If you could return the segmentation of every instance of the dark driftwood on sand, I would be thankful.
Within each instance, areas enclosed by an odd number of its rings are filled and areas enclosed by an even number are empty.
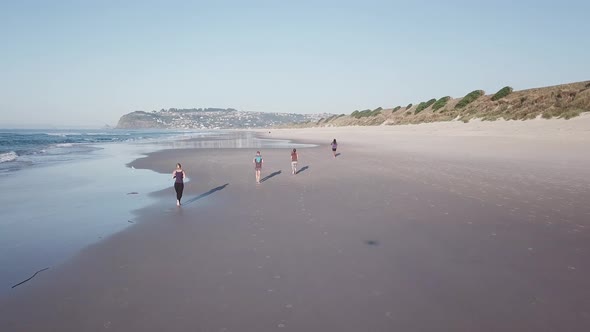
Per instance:
[[[32,276],[25,280],[11,287],[14,288],[32,279],[39,273],[48,269],[50,268],[48,267],[43,269],[42,269],[34,273]]]

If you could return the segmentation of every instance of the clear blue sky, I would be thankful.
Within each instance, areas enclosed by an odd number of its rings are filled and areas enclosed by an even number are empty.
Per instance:
[[[98,126],[115,123],[125,113],[136,110],[158,110],[162,108],[227,107],[254,111],[312,113],[324,112],[347,113],[360,109],[404,105],[446,95],[459,97],[477,88],[492,93],[506,85],[521,89],[590,79],[589,1],[340,1],[206,1],[202,2],[104,1],[0,1],[0,126]]]

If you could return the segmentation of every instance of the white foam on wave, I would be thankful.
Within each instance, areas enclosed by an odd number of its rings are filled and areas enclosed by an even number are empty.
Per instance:
[[[18,158],[18,154],[16,152],[12,151],[9,152],[0,154],[0,163],[8,162],[16,160]]]
[[[57,136],[61,137],[72,136],[78,136],[82,135],[82,133],[76,132],[47,132],[46,135],[51,136]]]
[[[101,132],[87,132],[89,133],[85,133],[81,135],[94,136],[109,135],[113,135],[113,133]]]
[[[71,143],[60,143],[55,145],[57,147],[71,147],[74,145]]]

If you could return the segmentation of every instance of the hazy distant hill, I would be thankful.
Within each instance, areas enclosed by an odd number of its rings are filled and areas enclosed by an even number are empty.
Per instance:
[[[369,109],[360,111],[355,111],[350,114],[335,115],[316,121],[289,125],[289,127],[367,126],[380,125],[414,124],[428,122],[458,120],[466,122],[472,119],[478,118],[488,121],[492,121],[500,119],[511,120],[522,120],[533,119],[540,116],[547,119],[556,117],[568,119],[584,112],[590,112],[590,81],[580,82],[547,87],[515,91],[510,87],[505,87],[494,93],[486,95],[483,90],[475,90],[460,98],[453,98],[449,96],[439,96],[420,102],[388,108]]]
[[[154,111],[150,112],[138,111],[126,114],[120,118],[116,128],[136,129],[149,128],[197,129],[213,129],[246,128],[274,127],[292,123],[313,122],[332,115],[328,114],[305,114],[250,112],[240,111],[233,109],[208,108],[180,109],[171,108],[167,110]]]

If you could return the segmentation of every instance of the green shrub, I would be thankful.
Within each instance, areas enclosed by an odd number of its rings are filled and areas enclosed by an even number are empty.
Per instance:
[[[392,112],[395,112],[401,109],[401,106],[395,106],[397,107],[393,108]]]
[[[426,102],[421,102],[417,107],[414,113],[416,114],[422,111],[427,108],[431,105],[435,103],[436,101],[436,99],[432,98],[434,99],[431,99]]]
[[[359,119],[365,117],[370,117],[375,116],[379,114],[381,114],[382,108],[380,107],[374,110],[367,109],[362,111],[356,111],[351,114],[352,117]]]
[[[432,110],[435,111],[445,106],[448,101],[450,100],[450,96],[445,96],[436,101],[432,106]]]
[[[417,106],[414,112],[414,114],[416,114],[424,108],[425,102],[420,102]]]
[[[379,107],[377,108],[370,113],[369,116],[375,116],[381,114],[382,110],[383,110],[382,107]]]
[[[407,105],[405,109],[408,110],[414,105],[411,103]]]
[[[368,113],[372,111],[370,110],[365,110],[361,111],[357,111],[355,115],[352,116],[358,119],[362,118],[363,117],[367,116]]]
[[[461,108],[463,108],[483,95],[484,95],[484,91],[482,90],[474,90],[461,99],[455,106],[456,109]]]
[[[496,101],[507,96],[508,95],[513,92],[513,88],[509,86],[506,86],[501,89],[495,94],[493,95],[491,99],[492,101]]]

